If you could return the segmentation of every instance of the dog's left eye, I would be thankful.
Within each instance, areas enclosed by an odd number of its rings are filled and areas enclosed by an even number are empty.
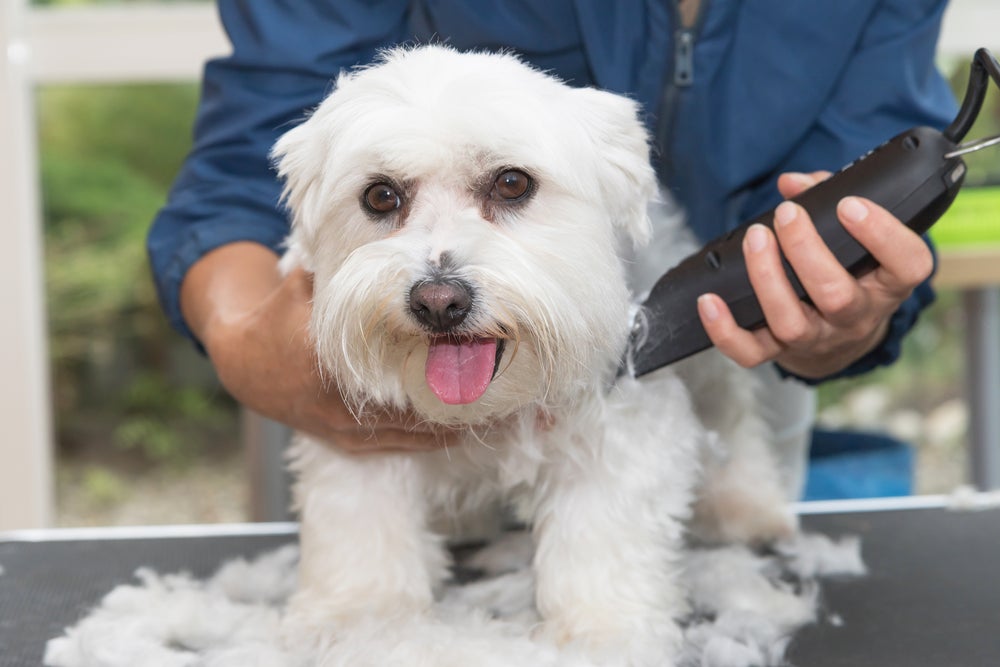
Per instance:
[[[400,208],[402,202],[400,197],[394,188],[386,183],[379,182],[371,185],[366,189],[363,199],[365,206],[372,212],[378,214],[386,214]]]
[[[508,201],[516,201],[521,199],[529,194],[533,182],[530,176],[519,170],[510,169],[503,172],[496,178],[491,194],[494,199],[500,199]]]

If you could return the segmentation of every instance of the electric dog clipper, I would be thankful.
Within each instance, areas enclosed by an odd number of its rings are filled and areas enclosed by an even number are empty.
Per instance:
[[[857,277],[874,269],[878,263],[844,228],[836,217],[836,206],[844,196],[855,195],[877,202],[918,234],[926,232],[948,208],[960,190],[967,170],[962,155],[1000,142],[1000,136],[960,145],[979,113],[991,78],[1000,87],[1000,64],[987,49],[979,49],[974,57],[968,89],[957,117],[943,132],[927,127],[918,127],[905,131],[849,164],[836,174],[792,199],[808,212],[818,232],[840,263]],[[767,323],[750,283],[742,251],[743,238],[751,224],[762,224],[773,229],[773,209],[718,238],[660,277],[642,306],[642,323],[634,329],[623,371],[638,377],[712,346],[697,314],[697,297],[709,292],[719,295],[729,306],[737,323],[748,329],[761,328]],[[800,299],[809,302],[809,298],[790,265],[783,259],[784,270]]]

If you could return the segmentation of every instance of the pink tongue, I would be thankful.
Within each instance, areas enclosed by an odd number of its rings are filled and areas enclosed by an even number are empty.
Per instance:
[[[440,337],[431,341],[425,368],[426,382],[433,393],[445,404],[466,404],[477,400],[486,390],[493,376],[497,342],[494,338],[463,339]]]

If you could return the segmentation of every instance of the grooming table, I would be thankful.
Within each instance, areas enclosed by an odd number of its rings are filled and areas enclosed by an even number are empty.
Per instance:
[[[1000,664],[1000,509],[956,513],[943,508],[946,500],[937,496],[911,498],[800,504],[805,529],[830,535],[859,534],[869,575],[856,579],[823,581],[821,615],[842,619],[842,624],[820,623],[800,629],[788,649],[788,661],[800,667],[922,667],[994,667]],[[117,585],[134,581],[133,572],[141,566],[163,573],[186,571],[197,577],[208,577],[223,561],[239,556],[251,557],[295,540],[294,524],[251,524],[236,526],[30,531],[0,535],[0,667],[39,667],[47,640],[59,635]]]

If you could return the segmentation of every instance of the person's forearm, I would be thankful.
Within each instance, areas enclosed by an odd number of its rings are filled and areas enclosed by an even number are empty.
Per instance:
[[[252,242],[239,242],[220,247],[203,257],[190,268],[181,286],[181,309],[186,322],[197,338],[207,347],[214,326],[230,323],[256,307],[281,285],[281,276],[278,269],[278,257],[268,247]]]

